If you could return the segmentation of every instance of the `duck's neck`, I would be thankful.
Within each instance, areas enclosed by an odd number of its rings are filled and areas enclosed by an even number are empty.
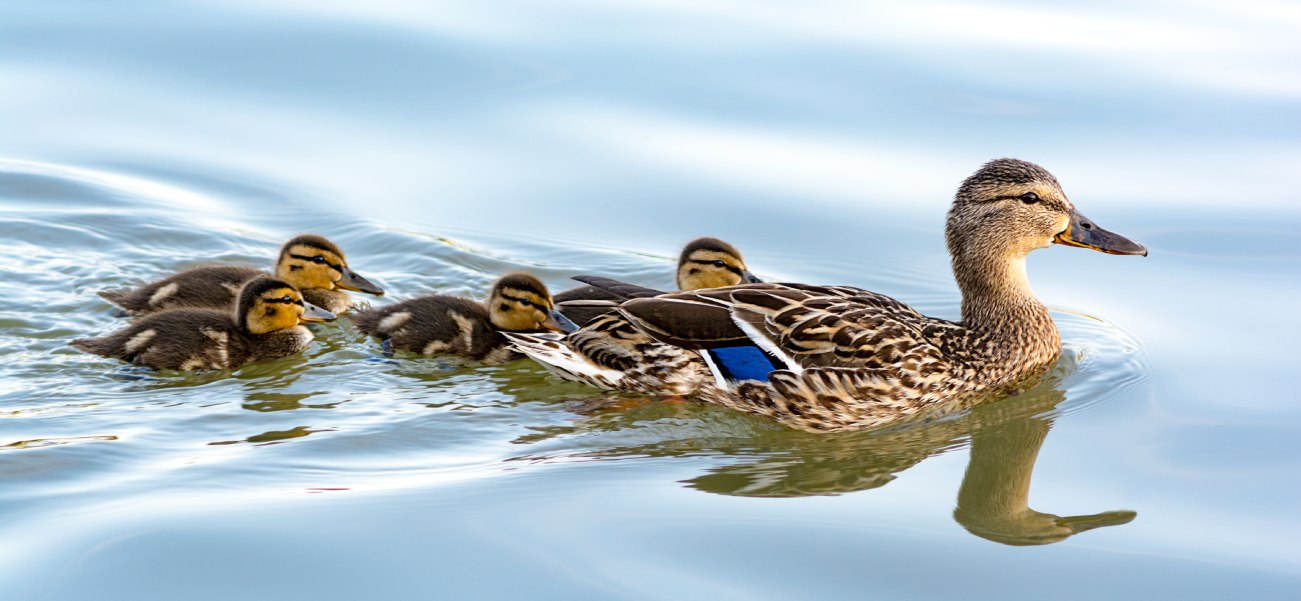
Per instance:
[[[1009,348],[1038,355],[1056,356],[1060,346],[1059,333],[1045,306],[1037,300],[1030,287],[1025,269],[1025,256],[955,256],[953,263],[955,275],[962,293],[962,323],[987,340],[1008,343]]]

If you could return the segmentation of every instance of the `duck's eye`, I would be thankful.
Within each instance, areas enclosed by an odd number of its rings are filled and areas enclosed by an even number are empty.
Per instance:
[[[716,267],[724,268],[726,267],[726,263],[724,261],[720,260],[716,260],[711,263]]]
[[[1036,193],[1032,192],[1028,192],[1019,196],[1019,198],[1023,203],[1028,204],[1034,204],[1040,201],[1040,199]]]
[[[291,296],[286,294],[280,300],[281,302],[286,303],[291,303],[293,299],[292,300]]]
[[[319,264],[323,264],[327,261],[326,260],[324,256],[319,255],[312,258],[312,262]]]

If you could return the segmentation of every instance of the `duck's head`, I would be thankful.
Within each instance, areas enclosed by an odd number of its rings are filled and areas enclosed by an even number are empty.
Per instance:
[[[276,264],[276,276],[300,289],[349,290],[382,296],[385,291],[350,269],[345,256],[338,246],[322,236],[311,234],[304,234],[289,240],[282,248]]]
[[[569,332],[575,330],[578,326],[558,312],[546,286],[539,279],[524,273],[511,273],[500,278],[494,285],[487,304],[491,323],[500,330],[513,331],[528,331],[549,330],[561,332]]]
[[[731,245],[715,238],[703,237],[692,241],[685,246],[680,256],[677,274],[677,283],[680,290],[690,290],[723,287],[749,283],[757,283],[761,281],[748,270],[740,253]]]
[[[264,334],[292,328],[302,322],[314,322],[334,320],[336,316],[330,312],[304,301],[301,294],[294,286],[283,280],[265,276],[261,276],[248,282],[241,288],[237,309],[240,324],[249,332],[255,334]]]
[[[1039,165],[1015,159],[1003,158],[988,162],[961,184],[948,215],[946,237],[950,253],[956,258],[971,255],[1012,259],[1024,258],[1029,252],[1055,243],[1092,249],[1111,254],[1147,256],[1145,247],[1124,237],[1101,228],[1078,212],[1053,175]]]

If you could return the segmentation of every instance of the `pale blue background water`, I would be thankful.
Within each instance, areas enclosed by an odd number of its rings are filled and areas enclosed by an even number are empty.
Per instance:
[[[16,0],[0,5],[0,258],[7,280],[0,330],[0,597],[120,599],[533,597],[758,599],[795,597],[1294,598],[1301,594],[1298,370],[1296,300],[1301,284],[1301,6],[1294,2],[964,3],[595,2],[189,2]],[[699,234],[732,240],[762,277],[866,286],[951,318],[959,306],[942,245],[942,216],[960,179],[998,155],[1031,159],[1054,171],[1080,209],[1100,224],[1149,245],[1146,260],[1055,247],[1030,259],[1031,279],[1062,325],[1067,355],[1052,384],[955,419],[899,433],[819,437],[779,430],[760,420],[709,407],[657,403],[608,408],[592,390],[554,380],[526,361],[484,370],[440,360],[385,361],[345,324],[324,328],[306,356],[249,367],[233,375],[151,376],[67,349],[66,340],[120,325],[95,294],[213,259],[263,265],[286,237],[315,230],[338,240],[357,269],[401,298],[432,291],[477,294],[501,271],[529,268],[560,289],[569,275],[592,271],[666,288],[678,246]],[[1043,546],[1011,547],[971,535],[952,515],[974,438],[1010,446],[1002,424],[1051,427],[1034,467],[1030,507],[1062,515],[1132,509],[1134,521]]]

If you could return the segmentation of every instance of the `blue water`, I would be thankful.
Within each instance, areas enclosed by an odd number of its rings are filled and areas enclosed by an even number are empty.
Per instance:
[[[877,2],[298,2],[16,0],[0,5],[0,261],[7,285],[0,324],[0,599],[413,598],[775,599],[794,598],[1295,598],[1300,596],[1301,408],[1294,387],[1301,267],[1301,5],[1288,2],[1023,3]],[[943,216],[959,180],[999,155],[1033,160],[1054,172],[1082,213],[1151,249],[1143,260],[1057,247],[1032,255],[1029,277],[1063,330],[1064,358],[1036,389],[941,420],[878,432],[814,436],[716,407],[612,395],[558,380],[525,360],[490,369],[449,359],[389,358],[344,323],[323,326],[306,354],[223,373],[188,375],[146,373],[68,349],[66,341],[122,325],[95,291],[127,286],[213,260],[266,266],[282,241],[303,230],[327,234],[347,251],[352,267],[391,292],[376,304],[432,292],[480,296],[499,273],[526,268],[561,290],[572,274],[595,273],[668,289],[680,244],[704,234],[732,241],[762,279],[857,285],[893,295],[928,313],[955,319],[959,304],[942,241]],[[1100,526],[1073,534],[1062,523]]]

